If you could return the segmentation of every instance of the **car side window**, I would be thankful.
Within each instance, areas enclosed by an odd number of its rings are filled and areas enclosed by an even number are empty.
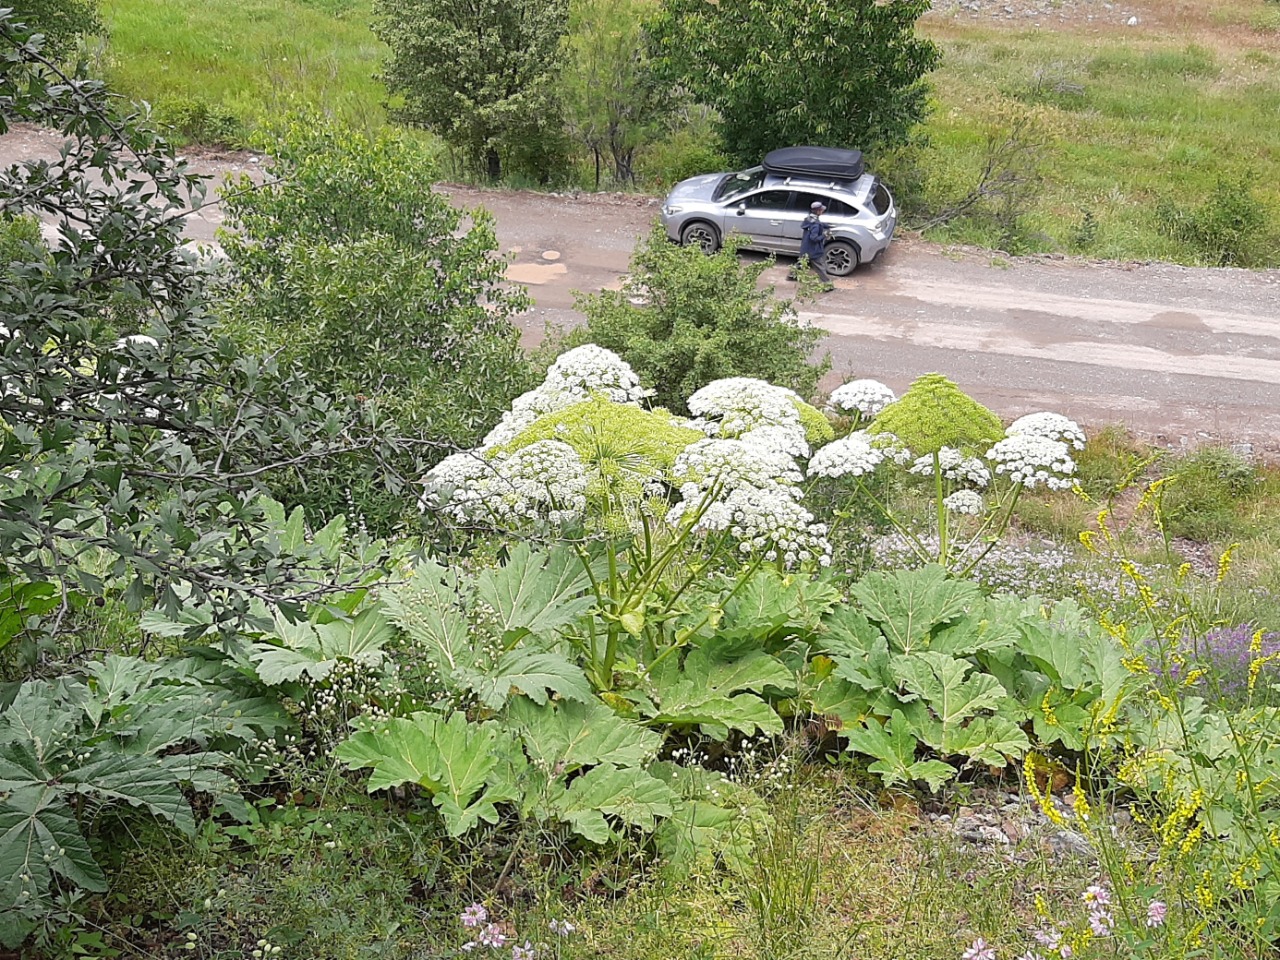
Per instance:
[[[748,210],[759,211],[779,211],[787,209],[792,191],[780,190],[767,190],[745,198],[743,202]]]
[[[796,192],[790,209],[808,214],[814,202],[820,202],[827,208],[826,214],[836,216],[857,216],[859,211],[855,207],[843,200],[825,195],[813,193]]]

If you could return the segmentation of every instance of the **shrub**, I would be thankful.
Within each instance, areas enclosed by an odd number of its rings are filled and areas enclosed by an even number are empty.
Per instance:
[[[740,260],[732,243],[710,257],[697,248],[674,246],[657,227],[633,253],[629,277],[621,290],[578,297],[577,306],[587,317],[587,325],[572,338],[593,342],[624,357],[646,383],[655,384],[654,402],[676,412],[687,413],[686,399],[701,387],[717,379],[739,376],[759,378],[809,397],[829,365],[829,358],[815,364],[808,361],[823,335],[821,331],[797,319],[792,301],[775,299],[772,288],[762,289],[757,284],[769,261],[753,263]]]
[[[1238,506],[1255,491],[1257,483],[1257,473],[1249,462],[1231,450],[1219,447],[1207,447],[1173,462],[1167,472],[1174,480],[1163,488],[1162,510],[1166,529],[1171,535],[1199,541],[1208,541],[1229,536],[1235,525]]]
[[[1199,259],[1212,266],[1249,266],[1265,262],[1268,258],[1263,252],[1268,224],[1267,209],[1254,193],[1252,178],[1246,174],[1235,178],[1220,176],[1212,193],[1200,204],[1188,208],[1176,200],[1166,200],[1157,207],[1157,216],[1161,229],[1166,235],[1187,245]]]

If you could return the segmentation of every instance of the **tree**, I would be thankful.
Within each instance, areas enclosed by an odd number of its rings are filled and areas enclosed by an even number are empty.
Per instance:
[[[686,399],[699,388],[716,379],[738,376],[759,378],[809,397],[830,362],[828,357],[818,364],[808,362],[824,332],[798,320],[792,302],[775,299],[772,288],[761,288],[758,280],[771,261],[752,263],[738,259],[733,242],[709,257],[698,248],[672,245],[662,230],[656,229],[636,248],[623,289],[578,297],[577,308],[587,316],[587,325],[570,336],[576,342],[591,342],[622,355],[646,383],[656,384],[654,403],[687,415]]]
[[[391,91],[404,97],[400,116],[435,133],[467,154],[468,159],[495,181],[502,177],[502,150],[559,125],[560,116],[555,97],[556,76],[563,60],[563,40],[567,27],[569,0],[375,0],[375,33],[391,48],[383,76]]]
[[[300,526],[285,538],[272,532],[279,512],[263,497],[280,474],[359,449],[382,465],[395,450],[357,404],[336,402],[295,370],[240,348],[208,314],[204,274],[183,245],[182,222],[204,187],[162,138],[108,95],[103,85],[62,71],[33,38],[0,10],[0,133],[16,118],[59,129],[68,139],[56,160],[22,162],[0,172],[0,221],[6,221],[0,277],[0,524],[0,649],[21,634],[28,667],[71,622],[75,608],[110,593],[138,609],[154,601],[173,617],[187,603],[203,604],[213,625],[235,630],[269,602],[289,608],[331,592],[336,570],[311,566]],[[23,217],[41,214],[58,234],[52,250]],[[389,469],[380,470],[387,483],[400,483]]]
[[[645,0],[575,0],[571,12],[568,40],[568,58],[564,73],[564,99],[570,123],[595,158],[597,190],[600,184],[601,158],[606,156],[612,161],[614,180],[619,183],[634,181],[634,160],[636,151],[657,136],[673,105],[674,95],[654,76],[641,16],[651,5]]]
[[[530,305],[526,294],[505,284],[506,260],[499,255],[491,218],[482,209],[465,214],[432,188],[437,173],[428,152],[417,141],[387,130],[372,137],[305,113],[285,122],[264,146],[270,155],[266,184],[256,188],[247,177],[226,197],[227,228],[222,237],[229,262],[222,310],[247,344],[305,372],[310,381],[336,396],[365,403],[396,423],[398,434],[441,448],[474,446],[528,383],[531,374],[513,319]],[[363,519],[387,531],[405,504],[357,471],[343,468],[327,481],[313,469],[306,478],[307,502],[327,514],[345,511],[354,500]]]
[[[716,108],[721,114],[721,130],[727,151],[743,164],[757,163],[767,151],[782,146],[807,144],[872,150],[903,143],[911,127],[924,119],[927,89],[921,79],[939,62],[939,47],[914,33],[916,22],[930,7],[929,0],[841,0],[741,0],[719,3],[702,0],[666,0],[650,25],[661,69],[670,82],[684,87],[699,101]]]
[[[96,0],[14,0],[6,5],[11,7],[13,12],[13,24],[22,24],[30,34],[41,34],[44,38],[43,53],[52,59],[59,60],[67,56],[74,48],[76,40],[82,36],[96,33],[102,29]]]

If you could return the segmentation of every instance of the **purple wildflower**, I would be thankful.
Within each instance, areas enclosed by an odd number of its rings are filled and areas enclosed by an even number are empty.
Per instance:
[[[1105,937],[1110,935],[1115,925],[1114,918],[1110,912],[1102,908],[1098,908],[1091,911],[1089,915],[1089,924],[1092,931],[1097,937]]]
[[[1167,913],[1167,906],[1163,901],[1154,900],[1148,906],[1146,926],[1150,928],[1157,928],[1164,925]]]
[[[566,920],[553,920],[548,924],[551,931],[558,936],[564,937],[568,936],[574,932],[576,928],[572,923]]]
[[[467,928],[478,928],[487,921],[488,917],[486,908],[481,903],[472,903],[461,912],[460,921],[463,926]]]
[[[1105,906],[1111,903],[1111,894],[1105,887],[1098,885],[1091,885],[1083,893],[1081,899],[1086,903],[1092,905]]]
[[[996,960],[996,953],[994,948],[990,947],[983,938],[979,937],[973,941],[972,945],[962,954],[962,960]]]
[[[535,956],[535,949],[527,939],[522,946],[514,946],[512,952],[512,960],[534,960]]]

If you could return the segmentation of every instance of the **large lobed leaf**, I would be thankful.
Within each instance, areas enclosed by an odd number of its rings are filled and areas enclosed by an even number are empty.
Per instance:
[[[485,569],[476,577],[476,595],[495,611],[503,633],[513,642],[526,634],[548,637],[589,610],[595,601],[589,591],[591,582],[578,555],[567,545],[559,544],[542,553],[535,553],[528,542],[522,541],[512,551],[506,563],[499,567]]]
[[[882,630],[894,653],[907,653],[928,647],[935,629],[961,617],[981,597],[978,587],[970,582],[950,579],[945,567],[929,565],[917,570],[869,574],[850,588],[850,594],[860,605],[862,612]]]

